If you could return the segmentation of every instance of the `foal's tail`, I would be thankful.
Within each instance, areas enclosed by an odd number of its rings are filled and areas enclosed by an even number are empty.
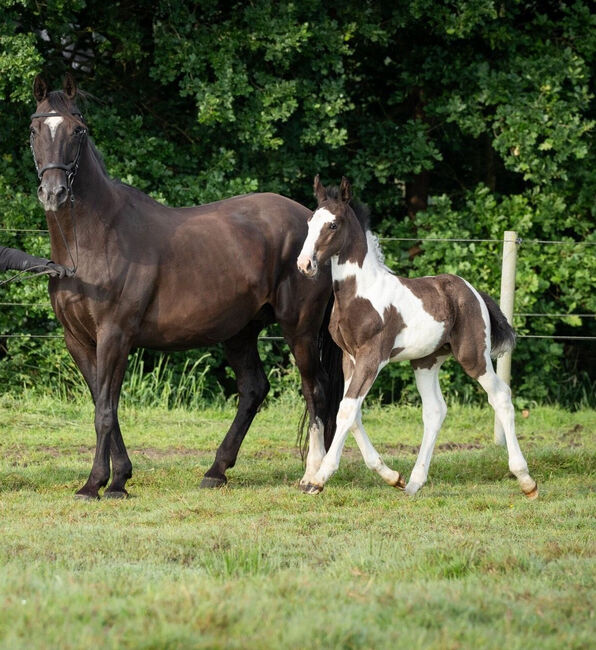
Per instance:
[[[333,340],[329,332],[329,323],[334,301],[334,294],[332,294],[328,303],[318,336],[318,346],[323,376],[321,380],[324,388],[325,411],[323,420],[324,428],[324,442],[326,450],[330,448],[336,429],[336,418],[340,403],[343,396],[344,382],[342,361],[343,353]],[[306,407],[299,425],[297,441],[304,461],[308,444],[308,436],[304,436],[304,429],[309,416]]]
[[[516,338],[515,332],[498,305],[489,295],[479,290],[479,292],[488,309],[490,319],[491,333],[491,356],[494,358],[501,356],[507,352],[512,351],[515,346]]]

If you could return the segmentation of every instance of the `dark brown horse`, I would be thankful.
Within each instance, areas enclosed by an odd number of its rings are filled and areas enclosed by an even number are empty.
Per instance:
[[[95,405],[96,450],[90,477],[76,495],[83,498],[96,498],[109,479],[111,458],[112,481],[103,496],[126,497],[125,483],[133,471],[123,440],[117,414],[121,387],[130,350],[141,347],[165,350],[184,350],[222,342],[229,363],[236,375],[239,398],[237,414],[202,482],[204,488],[226,484],[225,470],[235,464],[239,447],[269,387],[257,349],[257,335],[269,322],[278,322],[296,360],[309,419],[310,437],[333,439],[335,415],[333,383],[342,385],[341,375],[326,372],[325,365],[334,361],[334,347],[327,330],[328,306],[332,297],[329,271],[312,283],[300,275],[294,262],[306,235],[310,210],[285,197],[266,193],[235,197],[204,206],[175,209],[162,206],[143,193],[108,176],[75,101],[78,91],[69,74],[61,91],[48,92],[47,84],[38,76],[33,87],[37,108],[31,122],[31,146],[40,181],[38,196],[46,211],[53,261],[74,268],[74,277],[49,280],[52,306],[63,327],[66,345],[89,386]]]
[[[494,372],[491,357],[512,349],[515,342],[514,332],[496,303],[487,295],[478,291],[460,277],[448,274],[410,279],[397,276],[386,267],[377,241],[368,227],[368,212],[351,201],[350,183],[344,178],[340,187],[326,190],[316,176],[314,186],[318,207],[309,221],[308,235],[296,263],[305,276],[315,278],[330,261],[335,299],[330,324],[331,335],[343,350],[344,396],[338,410],[336,435],[326,456],[311,443],[305,475],[301,481],[302,490],[311,494],[319,493],[338,467],[347,432],[352,431],[368,467],[377,471],[386,482],[414,495],[426,481],[436,439],[447,411],[439,383],[439,367],[452,354],[468,375],[477,380],[486,392],[505,433],[510,470],[517,478],[522,491],[530,498],[538,497],[537,485],[530,475],[515,434],[514,413],[510,389]],[[387,363],[409,359],[414,369],[416,382],[422,401],[424,431],[419,455],[407,485],[399,473],[387,467],[371,443],[362,425],[361,406],[379,372]]]

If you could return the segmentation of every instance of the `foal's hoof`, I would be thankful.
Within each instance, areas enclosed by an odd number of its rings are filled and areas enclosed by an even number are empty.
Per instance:
[[[539,494],[538,486],[536,482],[534,486],[529,492],[524,492],[525,496],[530,500],[534,500],[538,498]]]
[[[124,499],[128,498],[129,494],[124,488],[120,490],[107,490],[103,493],[104,498],[113,499]]]
[[[307,483],[300,486],[302,491],[307,494],[314,495],[318,494],[322,491],[324,486],[312,483]]]
[[[406,483],[404,477],[400,475],[395,483],[393,483],[393,487],[397,488],[401,490],[405,490],[406,486]]]
[[[227,480],[224,476],[224,478],[204,476],[200,484],[200,488],[219,488],[224,486],[227,484]]]
[[[405,487],[405,491],[407,495],[412,496],[414,496],[419,490],[422,484],[413,482],[409,482]]]

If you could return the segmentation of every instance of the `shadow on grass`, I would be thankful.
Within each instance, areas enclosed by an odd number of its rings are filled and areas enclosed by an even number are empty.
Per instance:
[[[501,481],[510,477],[506,450],[493,447],[479,450],[471,449],[446,452],[436,455],[431,465],[430,476],[433,482],[453,485],[469,483],[483,484]],[[208,466],[204,454],[191,455],[183,452],[180,456],[169,454],[161,458],[133,457],[133,476],[128,485],[139,496],[147,489],[194,489],[198,486]],[[0,469],[0,493],[17,491],[65,489],[75,491],[84,484],[91,466],[83,468],[47,462]],[[303,466],[293,457],[271,461],[258,456],[240,458],[237,467],[228,471],[229,489],[257,488],[283,486],[296,487],[303,473]],[[573,476],[588,476],[593,474],[596,464],[596,454],[583,449],[549,447],[526,455],[531,474],[539,482]],[[331,480],[334,486],[377,487],[384,484],[377,474],[366,468],[362,459],[350,453],[348,458],[344,458],[337,473]],[[408,476],[414,466],[414,456],[394,456],[385,455],[384,459],[389,466]]]

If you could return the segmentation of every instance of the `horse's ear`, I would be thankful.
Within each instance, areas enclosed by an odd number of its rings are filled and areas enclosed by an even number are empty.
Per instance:
[[[314,195],[316,198],[319,205],[327,198],[327,194],[325,188],[320,181],[320,177],[318,173],[315,177],[313,187],[314,191]]]
[[[77,94],[77,88],[76,83],[73,77],[70,72],[67,72],[64,78],[63,85],[63,91],[70,100],[74,100]]]
[[[48,88],[47,84],[39,73],[35,78],[33,86],[33,91],[34,97],[39,104],[46,98],[48,92]]]
[[[348,203],[352,198],[352,193],[350,184],[347,178],[342,176],[342,180],[340,186],[340,193],[341,199],[344,203]]]

